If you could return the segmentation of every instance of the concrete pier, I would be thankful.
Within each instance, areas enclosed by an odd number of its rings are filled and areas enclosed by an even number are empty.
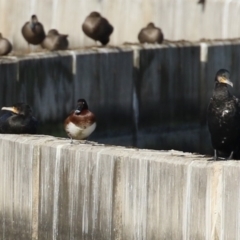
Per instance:
[[[0,173],[1,177],[0,186],[0,235],[2,240],[11,239],[27,240],[32,239],[62,239],[66,240],[81,239],[154,239],[164,239],[169,240],[184,239],[240,239],[238,222],[240,221],[239,199],[240,163],[236,161],[208,161],[209,157],[176,151],[158,151],[103,145],[92,142],[87,144],[76,140],[71,146],[69,139],[55,138],[50,136],[10,135],[0,135]]]

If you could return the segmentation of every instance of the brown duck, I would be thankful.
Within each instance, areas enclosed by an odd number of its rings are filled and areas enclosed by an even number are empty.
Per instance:
[[[105,45],[109,42],[109,38],[112,33],[114,29],[112,25],[108,22],[108,20],[104,18],[97,12],[93,12],[88,16],[87,16],[83,24],[82,25],[82,29],[85,34],[89,37],[96,41],[99,41],[103,44],[101,45]]]
[[[12,45],[8,40],[8,39],[2,37],[2,35],[0,32],[0,54],[1,56],[6,55],[12,51]]]
[[[138,35],[138,38],[140,43],[162,43],[164,37],[162,32],[160,28],[155,27],[154,23],[149,23],[146,28],[141,29],[141,30]]]
[[[61,34],[55,29],[50,29],[47,35],[41,44],[42,47],[51,51],[60,50],[66,50],[68,47],[68,41],[67,39],[68,35],[62,34]]]
[[[43,25],[40,22],[39,23],[36,15],[32,15],[30,21],[25,23],[23,27],[22,28],[22,34],[25,40],[30,44],[37,45],[41,43],[44,39],[45,37],[45,33]]]
[[[72,139],[82,140],[88,138],[93,131],[95,130],[96,126],[96,118],[94,114],[88,109],[88,105],[85,99],[79,99],[77,103],[77,108],[73,111],[70,114],[65,120],[64,123],[64,128],[66,132],[71,139],[71,143],[73,143]]]

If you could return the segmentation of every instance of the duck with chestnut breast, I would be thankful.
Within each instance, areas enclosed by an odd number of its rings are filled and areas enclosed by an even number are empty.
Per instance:
[[[1,111],[2,110],[3,110],[7,112],[4,112],[0,118],[0,133],[17,134],[36,134],[37,130],[37,127],[38,123],[35,117],[32,116],[32,111],[31,107],[27,104],[23,103],[17,103],[10,107],[2,107]]]
[[[12,45],[8,40],[8,39],[2,37],[2,35],[0,32],[0,56],[6,55],[12,51]]]
[[[42,47],[51,51],[62,50],[66,50],[68,47],[68,38],[67,40],[68,35],[64,34],[60,34],[56,29],[50,29],[47,35],[41,44]]]
[[[41,43],[44,39],[45,37],[45,33],[43,25],[39,22],[37,17],[36,15],[32,15],[30,21],[26,22],[22,28],[22,34],[24,38],[28,43],[29,44],[37,45]]]
[[[228,156],[226,160],[233,158],[234,154],[238,151],[240,136],[240,103],[239,99],[234,96],[229,92],[228,87],[229,86],[233,87],[233,84],[230,80],[230,74],[228,70],[224,69],[220,69],[216,74],[215,79],[215,86],[212,97],[209,104],[207,114],[208,127],[210,132],[212,145],[214,149],[214,160],[217,160],[219,157],[219,153],[223,153]]]
[[[160,28],[156,27],[155,27],[154,23],[150,22],[146,27],[141,29],[138,35],[139,42],[142,43],[162,43],[164,38],[163,34]]]
[[[71,143],[73,143],[73,139],[79,140],[83,140],[89,137],[91,133],[95,130],[96,126],[96,119],[94,114],[90,111],[89,111],[87,103],[84,99],[80,99],[77,101],[77,105],[76,110],[72,111],[69,116],[65,119],[64,126],[64,128],[67,134],[71,139]]]
[[[91,12],[89,16],[87,16],[83,24],[82,25],[82,29],[85,34],[89,37],[96,41],[100,41],[102,45],[106,45],[109,41],[110,40],[110,36],[112,33],[114,29],[113,27],[106,18],[102,17],[100,13],[96,12]]]

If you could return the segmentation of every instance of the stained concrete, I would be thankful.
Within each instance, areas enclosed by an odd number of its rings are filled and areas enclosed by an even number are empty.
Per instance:
[[[221,68],[227,68],[231,73],[231,79],[234,84],[234,88],[229,90],[239,98],[240,74],[238,65],[240,46],[240,40],[222,41],[204,41],[197,43],[192,43],[184,41],[174,42],[167,42],[161,45],[155,44],[128,44],[118,47],[95,47],[70,51],[48,52],[41,52],[0,58],[0,79],[1,85],[0,106],[7,106],[19,101],[26,101],[32,106],[34,114],[40,122],[39,133],[57,136],[66,136],[63,127],[63,122],[71,110],[75,108],[77,99],[83,98],[87,100],[90,110],[96,114],[97,120],[97,129],[90,137],[91,140],[109,144],[124,145],[167,150],[171,149],[212,154],[210,140],[206,125],[206,111],[214,86],[214,77],[217,70]]]
[[[54,28],[58,29],[61,33],[69,34],[70,48],[84,47],[97,44],[94,41],[84,35],[81,26],[84,20],[89,13],[93,11],[98,11],[111,22],[114,27],[114,31],[111,36],[110,45],[119,45],[125,42],[138,42],[137,36],[141,28],[145,27],[150,22],[154,22],[157,26],[161,28],[166,39],[176,40],[185,39],[193,41],[203,38],[213,39],[218,38],[226,39],[239,37],[240,33],[240,29],[236,23],[240,21],[239,16],[239,11],[240,5],[238,0],[206,0],[204,5],[198,4],[198,0],[148,0],[134,1],[122,0],[108,1],[101,1],[89,0],[88,2],[75,0],[50,0],[46,3],[41,1],[33,0],[18,0],[17,4],[12,1],[6,0],[0,0],[1,11],[0,20],[0,27],[2,34],[12,42],[14,50],[26,50],[28,47],[21,33],[21,29],[25,22],[29,21],[32,14],[37,14],[39,21],[44,25],[46,33],[50,29]]]
[[[56,239],[163,239],[239,239],[239,190],[238,186],[240,166],[238,161],[208,161],[210,157],[178,151],[159,151],[128,148],[76,141],[71,145],[69,139],[55,138],[50,136],[12,135],[0,135],[0,160],[2,181],[0,181],[0,229],[1,239],[39,239],[43,240]]]

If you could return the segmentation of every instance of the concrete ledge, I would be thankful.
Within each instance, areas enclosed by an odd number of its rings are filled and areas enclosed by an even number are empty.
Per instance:
[[[172,151],[158,151],[134,149],[114,146],[107,146],[94,143],[86,144],[77,141],[71,146],[68,139],[56,138],[49,136],[12,135],[0,135],[0,231],[1,239],[47,239],[143,239],[239,239],[240,203],[239,199],[240,163],[236,161],[211,162],[201,155]]]
[[[205,153],[212,153],[209,135],[206,126],[206,109],[213,90],[215,73],[221,68],[227,68],[231,73],[231,78],[234,83],[234,88],[230,90],[238,97],[240,71],[238,65],[240,53],[240,39],[225,41],[206,41],[195,43],[183,41],[166,41],[163,45],[153,44],[128,44],[118,47],[94,47],[86,49],[67,51],[34,53],[26,56],[0,57],[0,81],[2,87],[0,91],[0,106],[11,105],[15,102],[22,101],[29,103],[33,107],[34,114],[41,123],[39,129],[39,134],[48,134],[56,136],[67,136],[61,124],[74,106],[78,98],[86,98],[92,112],[96,114],[98,125],[95,132],[91,136],[92,140],[111,144],[153,148],[158,149],[174,149]]]

